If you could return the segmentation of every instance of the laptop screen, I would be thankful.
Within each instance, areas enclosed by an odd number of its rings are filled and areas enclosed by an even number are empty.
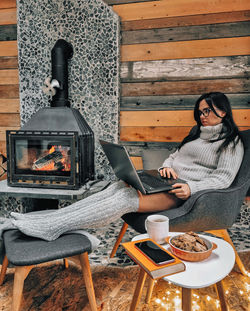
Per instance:
[[[113,169],[116,176],[120,179],[126,182],[135,188],[140,190],[144,193],[144,190],[141,182],[138,176],[134,166],[125,147],[120,145],[111,143],[101,140],[100,139],[100,143]]]

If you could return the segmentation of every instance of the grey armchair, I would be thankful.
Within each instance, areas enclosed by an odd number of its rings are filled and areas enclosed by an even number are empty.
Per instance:
[[[250,187],[250,130],[241,132],[245,151],[243,160],[239,171],[233,183],[229,188],[220,190],[206,190],[198,192],[189,198],[182,206],[177,209],[168,210],[157,213],[168,216],[170,220],[170,231],[178,231],[182,232],[191,230],[194,231],[206,231],[222,237],[234,247],[232,242],[226,229],[231,227],[234,223],[240,211],[241,206]],[[113,257],[129,225],[135,230],[140,233],[145,233],[145,221],[148,215],[154,214],[152,213],[128,213],[123,216],[124,223],[110,256]],[[247,273],[235,249],[236,257],[236,262],[244,276]],[[150,169],[150,167],[144,167],[144,169]],[[162,161],[158,166],[159,167],[161,165]]]

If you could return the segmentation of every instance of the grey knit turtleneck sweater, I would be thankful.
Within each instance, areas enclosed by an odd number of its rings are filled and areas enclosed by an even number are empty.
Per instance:
[[[218,137],[221,132],[223,123],[213,126],[200,127],[201,132],[199,138],[183,145],[180,150],[178,150],[169,156],[163,163],[162,167],[170,167],[174,169],[179,178],[186,180],[191,190],[191,195],[201,190],[210,189],[223,189],[229,187],[233,181],[238,171],[242,161],[244,153],[243,143],[239,139],[239,141],[234,149],[232,142],[226,149],[219,153],[216,152],[224,141],[224,139],[216,142],[210,142]]]

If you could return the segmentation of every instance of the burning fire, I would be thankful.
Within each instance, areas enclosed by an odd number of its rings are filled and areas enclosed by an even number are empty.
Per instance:
[[[68,153],[69,147],[63,147],[60,145],[58,146],[53,146],[49,149],[47,153],[35,161],[34,162],[32,168],[34,170],[49,171],[54,170],[66,171],[70,171],[71,167],[70,161]]]

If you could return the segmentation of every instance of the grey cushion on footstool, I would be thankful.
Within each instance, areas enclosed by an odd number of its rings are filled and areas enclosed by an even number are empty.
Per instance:
[[[54,260],[69,258],[81,265],[83,277],[91,310],[97,310],[96,301],[92,277],[88,255],[91,251],[91,243],[89,239],[82,234],[72,233],[66,234],[53,241],[46,241],[36,238],[27,236],[16,229],[11,229],[4,232],[3,236],[6,252],[6,259],[3,264],[0,277],[1,285],[6,273],[8,262],[10,262],[16,266],[14,278],[12,304],[12,310],[20,311],[24,281],[32,268],[38,264]]]
[[[23,266],[36,264],[64,258],[80,254],[86,252],[91,253],[91,243],[88,238],[81,234],[66,234],[53,241],[48,242],[40,239],[27,236],[23,234],[17,229],[5,231],[3,235],[7,257],[10,263],[19,266]]]

